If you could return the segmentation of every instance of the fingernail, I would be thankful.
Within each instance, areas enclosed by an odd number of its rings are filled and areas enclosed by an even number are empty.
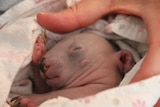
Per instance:
[[[48,13],[45,12],[41,12],[36,15],[44,15]]]

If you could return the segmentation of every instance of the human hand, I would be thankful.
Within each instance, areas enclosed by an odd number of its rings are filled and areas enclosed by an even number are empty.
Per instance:
[[[38,23],[44,27],[45,28],[51,31],[61,33],[69,32],[79,28],[87,26],[92,23],[93,23],[97,20],[103,16],[101,15],[103,15],[109,11],[106,10],[110,10],[108,8],[110,4],[110,0],[81,0],[78,4],[65,10],[61,12],[52,14],[53,13],[41,13],[37,15],[37,19]],[[99,11],[97,13],[97,10],[101,10]]]
[[[93,23],[100,18],[105,15],[107,15],[110,13],[118,13],[131,14],[139,16],[143,19],[149,31],[149,32],[153,32],[155,30],[151,30],[155,27],[152,26],[154,25],[153,23],[157,23],[157,22],[159,18],[155,16],[159,16],[160,2],[159,0],[81,0],[81,2],[76,5],[75,5],[60,12],[56,13],[40,13],[37,15],[37,19],[38,23],[47,29],[52,31],[62,33],[71,31],[79,28],[84,27]],[[155,24],[156,27],[157,24]]]

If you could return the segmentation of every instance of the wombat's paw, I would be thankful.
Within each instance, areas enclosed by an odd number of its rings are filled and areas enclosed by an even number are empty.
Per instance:
[[[11,99],[8,103],[11,107],[38,107],[35,100],[31,100],[33,99],[29,96],[18,96],[20,97],[15,97]]]

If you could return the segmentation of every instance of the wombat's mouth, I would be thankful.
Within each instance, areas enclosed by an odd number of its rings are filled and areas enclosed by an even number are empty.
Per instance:
[[[45,78],[49,80],[52,79],[59,78],[61,76],[58,76],[58,75],[51,78],[50,78],[45,75],[47,77]]]

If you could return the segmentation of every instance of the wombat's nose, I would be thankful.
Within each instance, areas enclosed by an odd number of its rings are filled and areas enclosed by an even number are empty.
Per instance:
[[[45,73],[45,70],[46,72],[48,68],[45,63],[45,58],[44,57],[40,60],[39,65],[39,67],[41,72]]]

